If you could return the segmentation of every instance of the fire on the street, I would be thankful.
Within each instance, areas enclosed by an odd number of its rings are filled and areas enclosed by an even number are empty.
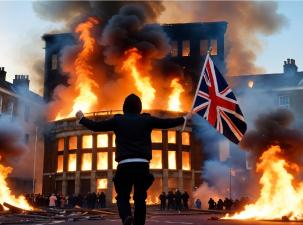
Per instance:
[[[0,165],[0,187],[1,185],[0,192],[0,204],[3,205],[3,203],[7,203],[13,206],[23,209],[27,210],[31,210],[33,209],[26,200],[24,196],[20,195],[22,196],[17,197],[11,194],[11,191],[7,184],[6,180],[7,176],[11,173],[13,169],[11,167],[7,167],[1,164]],[[9,210],[5,207],[4,208],[5,210]]]
[[[253,204],[246,205],[243,211],[232,216],[227,215],[222,219],[238,219],[273,220],[277,219],[281,220],[282,217],[286,217],[291,220],[303,220],[303,183],[295,180],[294,177],[299,171],[299,166],[296,164],[287,162],[286,160],[281,157],[281,148],[278,146],[273,146],[261,155],[260,161],[257,165],[257,172],[263,173],[260,180],[261,188],[259,199]]]

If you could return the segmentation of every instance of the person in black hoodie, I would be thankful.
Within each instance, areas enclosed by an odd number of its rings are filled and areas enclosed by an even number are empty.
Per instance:
[[[113,180],[117,195],[116,197],[119,215],[124,225],[144,225],[146,217],[146,204],[147,190],[152,184],[154,179],[152,174],[149,171],[149,162],[152,158],[152,152],[151,133],[154,128],[165,129],[181,125],[192,116],[190,112],[186,116],[181,117],[166,119],[155,117],[145,113],[141,114],[142,106],[140,98],[133,93],[125,98],[123,106],[123,114],[118,114],[109,119],[101,121],[94,121],[87,119],[81,111],[76,112],[76,116],[80,124],[93,131],[114,131],[116,138],[116,160],[118,164],[117,170]],[[134,212],[134,217],[132,217],[131,208],[129,201],[132,188],[134,186],[134,197],[133,195],[135,209]]]

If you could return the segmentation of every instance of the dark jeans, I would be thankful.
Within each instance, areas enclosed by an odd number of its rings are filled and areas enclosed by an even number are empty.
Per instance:
[[[119,215],[123,223],[126,217],[131,215],[131,207],[129,202],[130,198],[130,194],[132,190],[132,186],[134,189],[134,194],[133,196],[135,209],[134,212],[134,225],[144,225],[146,217],[146,203],[147,191],[153,182],[154,178],[152,174],[150,174],[149,169],[149,164],[142,162],[136,162],[132,163],[127,163],[118,165],[116,173],[113,179],[117,196],[116,196]]]

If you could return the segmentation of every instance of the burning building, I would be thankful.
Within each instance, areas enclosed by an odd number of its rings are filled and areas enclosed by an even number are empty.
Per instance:
[[[74,47],[79,42],[73,34],[49,34],[42,36],[46,43],[45,62],[45,81],[44,98],[52,106],[50,110],[52,115],[45,141],[45,154],[43,180],[43,193],[59,192],[66,194],[85,194],[89,192],[105,191],[108,195],[107,200],[110,204],[115,195],[111,180],[114,174],[117,165],[114,160],[115,150],[115,137],[113,133],[93,133],[76,123],[74,116],[73,108],[83,109],[87,104],[86,100],[96,98],[94,110],[89,107],[84,110],[90,118],[98,120],[105,119],[120,111],[114,110],[121,108],[122,101],[128,92],[138,92],[143,101],[143,110],[161,117],[167,117],[179,115],[188,110],[191,103],[192,95],[202,67],[203,61],[208,49],[212,47],[214,60],[221,70],[225,71],[224,56],[224,36],[227,26],[226,22],[195,23],[185,24],[148,25],[132,30],[135,34],[131,40],[132,46],[123,47],[131,41],[120,41],[110,23],[118,27],[115,17],[102,30],[101,42],[104,46],[101,52],[106,52],[101,57],[98,51],[98,47],[92,29],[100,23],[92,17],[85,22],[77,26],[76,31],[80,36],[82,44],[75,49]],[[177,189],[191,193],[201,182],[201,167],[203,159],[201,152],[202,147],[192,134],[192,128],[189,124],[182,133],[179,129],[155,130],[152,134],[153,158],[150,164],[151,170],[156,179],[149,191],[148,203],[157,203],[159,194],[163,191],[167,191]],[[77,95],[67,89],[77,84],[76,93],[82,93],[82,88],[87,87],[83,93],[93,93],[80,104],[76,106]],[[70,101],[62,101],[57,104],[51,104],[56,100],[66,98]],[[71,105],[66,113],[62,109],[67,105]],[[101,89],[108,92],[96,94]],[[71,73],[77,74],[74,78],[70,78]],[[191,97],[181,99],[183,94]],[[105,61],[112,67],[104,66]],[[150,48],[153,44],[157,48]],[[116,51],[122,52],[119,56]],[[157,110],[162,107],[166,110]],[[159,74],[154,76],[147,74]]]

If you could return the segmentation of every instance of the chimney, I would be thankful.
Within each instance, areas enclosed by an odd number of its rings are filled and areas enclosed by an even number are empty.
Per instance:
[[[4,69],[4,67],[0,67],[0,81],[5,81],[6,79],[6,73],[7,73]]]
[[[13,86],[19,91],[25,90],[28,91],[29,89],[29,76],[27,75],[15,75],[15,78],[13,80]]]
[[[295,60],[293,59],[288,58],[287,61],[284,61],[284,67],[283,65],[284,70],[284,74],[293,74],[297,73],[298,68],[295,63]]]

